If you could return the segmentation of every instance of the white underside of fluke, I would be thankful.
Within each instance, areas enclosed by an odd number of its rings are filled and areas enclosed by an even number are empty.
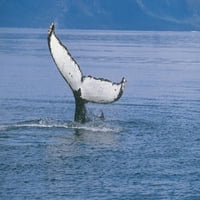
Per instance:
[[[103,79],[95,78],[91,76],[83,76],[79,66],[73,58],[66,47],[60,41],[55,34],[54,30],[54,26],[53,23],[50,27],[48,35],[48,42],[50,51],[54,61],[58,69],[63,77],[67,82],[72,90],[73,91],[79,91],[80,93],[80,98],[84,100],[89,102],[100,103],[110,103],[115,101],[119,99],[121,96],[123,92],[125,85],[125,79],[124,77],[120,83],[114,83],[110,81]]]

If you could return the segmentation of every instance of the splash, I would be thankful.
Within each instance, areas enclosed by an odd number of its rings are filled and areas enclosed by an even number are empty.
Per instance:
[[[8,124],[6,124],[0,125],[0,132],[5,131],[7,131],[19,129],[34,129],[32,128],[41,129],[71,129],[88,131],[93,132],[120,132],[122,129],[114,125],[104,122],[94,122],[94,121],[83,124],[82,124],[75,122],[68,121],[56,120],[48,118],[44,118],[46,119],[40,119],[25,121]]]

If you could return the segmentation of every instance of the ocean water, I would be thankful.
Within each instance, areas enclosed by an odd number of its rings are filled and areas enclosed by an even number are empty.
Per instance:
[[[88,114],[91,121],[85,124],[80,124],[73,122],[74,110],[74,101],[71,91],[58,72],[49,53],[47,42],[47,29],[28,29],[0,28],[0,173],[0,199],[67,199],[71,200],[96,199],[126,199],[142,200],[147,199],[158,200],[163,199],[200,200],[200,42],[200,32],[164,32],[67,30],[56,29],[57,34],[80,65],[84,75],[91,75],[108,79],[119,82],[123,76],[127,79],[126,87],[123,95],[119,101],[109,105],[87,104]],[[101,120],[98,116],[103,111],[105,119]]]

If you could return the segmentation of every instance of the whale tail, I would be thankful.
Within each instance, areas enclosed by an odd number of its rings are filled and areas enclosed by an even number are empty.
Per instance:
[[[124,90],[126,80],[123,77],[121,83],[114,83],[108,80],[100,78],[95,78],[91,76],[83,76],[83,75],[79,66],[75,60],[71,55],[66,47],[62,43],[58,38],[55,33],[55,27],[53,23],[52,23],[48,32],[48,44],[51,55],[59,71],[71,89],[74,95],[75,101],[75,113],[74,120],[83,123],[86,121],[86,114],[87,112],[85,107],[85,103],[89,102],[98,103],[111,103],[118,100],[121,97]]]

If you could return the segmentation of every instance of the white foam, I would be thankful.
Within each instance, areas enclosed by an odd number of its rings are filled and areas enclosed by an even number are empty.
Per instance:
[[[38,128],[47,129],[54,128],[73,129],[83,130],[87,131],[96,132],[120,132],[121,130],[121,128],[113,126],[110,125],[103,122],[91,122],[83,124],[81,124],[74,122],[69,122],[56,120],[50,119],[41,119],[37,120],[33,120],[9,124],[0,125],[0,131],[4,131],[16,129],[21,128]]]

